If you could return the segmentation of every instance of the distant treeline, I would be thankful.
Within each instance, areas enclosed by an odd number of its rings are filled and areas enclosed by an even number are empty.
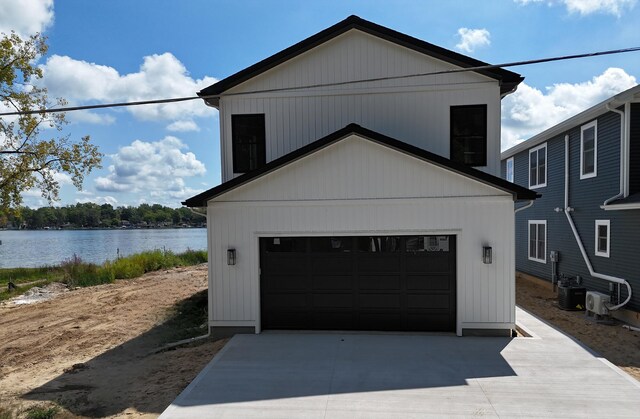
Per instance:
[[[66,228],[127,228],[201,226],[206,222],[206,218],[192,212],[186,208],[174,209],[157,204],[151,205],[142,203],[139,207],[123,206],[114,208],[111,204],[80,203],[63,207],[44,207],[36,209],[25,207],[20,208],[15,214],[6,215],[0,214],[0,227],[21,229]]]

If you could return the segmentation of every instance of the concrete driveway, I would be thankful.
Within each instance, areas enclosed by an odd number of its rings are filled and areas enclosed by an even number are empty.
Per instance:
[[[254,418],[418,418],[459,416],[569,418],[600,417],[637,419],[640,411],[640,383],[561,333],[518,308],[518,323],[534,337],[528,338],[485,338],[436,335],[323,333],[269,333],[235,336],[162,415],[161,418]]]

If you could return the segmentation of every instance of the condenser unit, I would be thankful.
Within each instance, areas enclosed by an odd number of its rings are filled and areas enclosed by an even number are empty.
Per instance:
[[[607,306],[610,302],[610,296],[599,292],[592,291],[588,291],[586,295],[586,309],[598,315],[608,315],[609,310],[608,310]]]

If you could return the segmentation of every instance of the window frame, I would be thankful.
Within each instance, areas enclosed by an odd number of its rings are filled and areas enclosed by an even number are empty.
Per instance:
[[[610,238],[611,233],[610,220],[595,220],[595,245],[594,252],[596,256],[605,257],[609,258],[610,256],[611,241]],[[599,238],[599,230],[598,232],[600,226],[606,226],[607,230],[606,239],[606,251],[604,252],[600,251],[598,246]]]
[[[546,142],[530,149],[529,148],[528,159],[528,168],[529,188],[533,189],[545,187],[547,186],[548,176],[548,159],[547,144]],[[539,155],[539,151],[544,148],[545,163],[544,170],[544,176],[545,180],[544,183],[540,183],[532,184],[531,173],[531,154],[535,152]],[[537,177],[536,181],[539,181],[539,162],[536,166],[536,173]],[[537,158],[537,163],[539,160]]]
[[[245,114],[231,114],[231,156],[232,172],[235,174],[243,174],[263,167],[266,163],[266,115],[263,113],[249,113]],[[237,155],[237,143],[238,143],[236,135],[237,131],[236,126],[236,120],[241,117],[262,117],[262,128],[263,132],[262,137],[262,144],[256,142],[257,146],[256,168],[245,170],[241,170],[238,166],[239,158]],[[250,167],[250,161],[245,164]],[[241,168],[243,169],[246,167],[242,166]]]
[[[581,126],[580,137],[580,180],[592,178],[597,176],[597,135],[597,119],[586,124]],[[593,172],[588,173],[584,174],[584,132],[592,128],[594,129],[594,141],[593,154],[594,152]]]
[[[467,105],[454,105],[450,106],[449,116],[450,120],[450,141],[449,156],[450,160],[463,164],[469,167],[486,167],[488,164],[488,104],[469,104]],[[453,117],[454,109],[482,109],[484,116],[484,133],[483,131],[484,140],[483,144],[484,148],[483,150],[484,154],[482,157],[480,164],[467,164],[453,159],[453,154],[454,132],[454,119]],[[464,136],[455,136],[456,139]]]
[[[541,263],[547,263],[547,251],[548,237],[547,220],[528,220],[528,224],[527,235],[528,238],[527,243],[527,256],[529,260]],[[544,247],[543,258],[539,258],[538,249],[538,237],[536,237],[536,255],[537,257],[531,257],[531,225],[544,225],[545,238],[544,243]],[[538,227],[536,227],[536,236],[538,235]]]
[[[511,157],[506,160],[505,167],[505,176],[506,180],[513,183],[515,178],[515,164],[514,157]],[[509,169],[510,164],[511,166],[511,172]]]

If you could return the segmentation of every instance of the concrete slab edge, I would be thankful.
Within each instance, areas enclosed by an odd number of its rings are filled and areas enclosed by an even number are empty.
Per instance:
[[[222,357],[225,352],[230,348],[233,341],[237,339],[237,336],[232,337],[220,351],[219,350],[210,362],[205,366],[191,382],[174,400],[163,412],[158,419],[166,418],[165,414],[169,414],[178,408],[180,403],[204,378],[213,367]]]
[[[640,388],[640,382],[617,366],[609,361],[596,351],[591,348],[571,335],[559,329],[553,325],[519,306],[516,307],[532,317],[553,329],[571,340],[604,364],[638,388]],[[529,334],[531,334],[529,330],[527,330],[523,327]],[[521,323],[519,326],[522,327]]]

